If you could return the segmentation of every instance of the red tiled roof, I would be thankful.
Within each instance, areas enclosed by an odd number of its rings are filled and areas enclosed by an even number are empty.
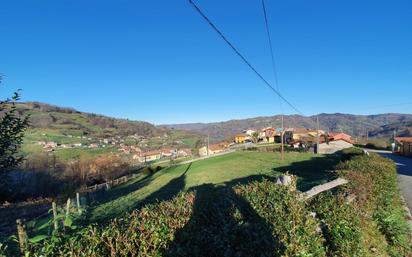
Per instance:
[[[395,137],[395,140],[401,143],[408,142],[408,143],[412,143],[412,137]]]
[[[334,136],[338,135],[339,134],[343,132],[328,132],[328,135],[333,137]]]
[[[222,145],[220,144],[211,144],[213,145],[209,145],[209,149],[213,151],[222,150],[224,149]]]
[[[173,149],[169,148],[164,148],[160,151],[163,153],[169,153],[173,152]]]
[[[309,130],[305,128],[293,128],[293,133],[305,133],[309,132]]]
[[[352,144],[354,143],[350,135],[347,134],[342,132],[329,132],[328,135],[330,140],[332,141],[343,140],[347,142]]]

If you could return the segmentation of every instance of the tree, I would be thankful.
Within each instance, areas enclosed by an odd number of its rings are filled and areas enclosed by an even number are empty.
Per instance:
[[[7,174],[11,169],[15,167],[22,161],[22,157],[17,155],[19,149],[22,143],[24,134],[29,122],[29,116],[20,117],[17,112],[16,102],[20,99],[20,95],[19,91],[14,93],[13,98],[0,101],[0,182],[5,182],[5,178]],[[0,75],[0,83],[2,79]]]
[[[254,143],[257,143],[259,138],[259,133],[257,132],[253,132],[251,135],[252,139]]]
[[[192,149],[192,155],[195,156],[199,156],[199,149],[201,148],[202,144],[202,140],[198,139],[197,139],[195,143],[193,148]]]

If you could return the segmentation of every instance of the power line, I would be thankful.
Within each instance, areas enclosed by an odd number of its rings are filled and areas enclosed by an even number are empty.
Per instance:
[[[262,0],[262,6],[264,17],[265,22],[265,26],[267,34],[268,42],[270,50],[271,57],[272,67],[274,78],[276,89],[280,92],[279,88],[278,77],[276,69],[276,62],[275,62],[273,46],[270,34],[270,32],[267,15],[265,4],[265,0]],[[281,102],[280,103],[281,105]]]
[[[276,68],[276,64],[274,56],[273,46],[270,34],[270,32],[267,15],[265,4],[265,0],[262,0],[262,7],[264,16],[265,24],[270,52],[271,55],[272,69],[274,77],[274,80],[277,91],[279,91],[280,93],[278,79]],[[284,155],[284,133],[285,135],[284,126],[284,118],[281,100],[279,96],[279,104],[281,112],[281,156],[283,161]]]
[[[229,46],[242,60],[266,85],[269,89],[270,89],[299,114],[303,115],[303,113],[301,112],[292,104],[284,97],[280,94],[280,92],[273,87],[254,67],[237,49],[226,37],[214,24],[202,11],[192,0],[188,0],[188,1],[200,15],[215,31]]]

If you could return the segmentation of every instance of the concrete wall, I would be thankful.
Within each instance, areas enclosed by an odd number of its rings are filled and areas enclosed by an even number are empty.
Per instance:
[[[343,149],[353,147],[353,145],[345,141],[341,140],[336,140],[338,141],[330,141],[329,144],[325,143],[320,144],[319,147],[319,153],[324,154],[329,154],[334,153]]]

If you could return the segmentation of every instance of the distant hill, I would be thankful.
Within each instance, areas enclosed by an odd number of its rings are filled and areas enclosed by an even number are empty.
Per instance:
[[[281,115],[232,120],[221,122],[203,123],[174,124],[157,126],[143,121],[133,121],[125,119],[119,119],[91,113],[80,112],[72,108],[66,108],[38,102],[26,102],[17,104],[18,112],[22,115],[30,114],[30,127],[38,132],[45,130],[50,134],[56,133],[64,135],[85,136],[92,136],[98,138],[102,138],[114,136],[129,136],[135,134],[149,138],[158,138],[156,144],[151,144],[154,148],[161,145],[166,141],[170,143],[172,139],[186,141],[188,145],[193,145],[194,141],[203,136],[209,135],[212,141],[231,139],[236,134],[247,128],[258,129],[269,126],[281,127]],[[342,131],[357,137],[365,136],[367,130],[369,137],[391,137],[395,128],[398,136],[412,136],[412,114],[406,114],[392,113],[372,115],[357,115],[337,113],[331,114],[322,113],[318,115],[321,129],[329,131]],[[285,127],[295,127],[316,128],[316,116],[284,115],[284,121]],[[164,139],[167,135],[168,141]]]
[[[118,135],[122,136],[136,134],[149,137],[161,135],[168,132],[168,129],[157,127],[147,122],[141,121],[132,121],[125,119],[118,119],[96,114],[80,112],[72,108],[67,108],[36,102],[28,102],[24,103],[19,103],[17,106],[19,114],[22,115],[30,114],[30,127],[34,128],[55,129],[60,131],[65,134],[80,135],[106,136],[107,135],[114,136]]]
[[[321,129],[328,131],[342,131],[350,134],[356,137],[361,137],[365,135],[367,130],[370,137],[388,137],[392,135],[395,128],[399,131],[398,135],[411,135],[412,114],[404,114],[392,113],[372,115],[357,115],[337,113],[331,114],[322,113],[318,115]],[[245,129],[258,129],[269,126],[281,127],[281,115],[275,115],[277,116],[259,117],[210,123],[200,123],[178,124],[162,125],[162,127],[182,130],[186,130],[200,133],[208,135],[215,140],[221,140],[229,138]],[[316,128],[316,116],[284,115],[284,121],[285,127],[295,127]]]
[[[137,145],[143,150],[150,150],[159,149],[166,146],[171,146],[180,148],[187,147],[192,147],[201,136],[195,132],[159,127],[144,121],[133,121],[125,119],[119,119],[91,113],[80,112],[72,108],[60,107],[48,104],[36,102],[25,102],[16,104],[19,115],[30,115],[29,119],[30,123],[29,129],[26,131],[22,151],[27,154],[35,153],[44,150],[40,144],[42,142],[54,142],[58,144],[78,144],[89,145],[92,143],[98,143],[105,139],[115,138],[123,139],[118,141],[128,145]],[[62,149],[57,152],[62,156],[78,155],[76,151],[87,152],[92,152],[95,154],[116,151],[120,143],[115,146],[111,145],[105,148],[91,149],[84,148],[75,150],[71,149]]]

